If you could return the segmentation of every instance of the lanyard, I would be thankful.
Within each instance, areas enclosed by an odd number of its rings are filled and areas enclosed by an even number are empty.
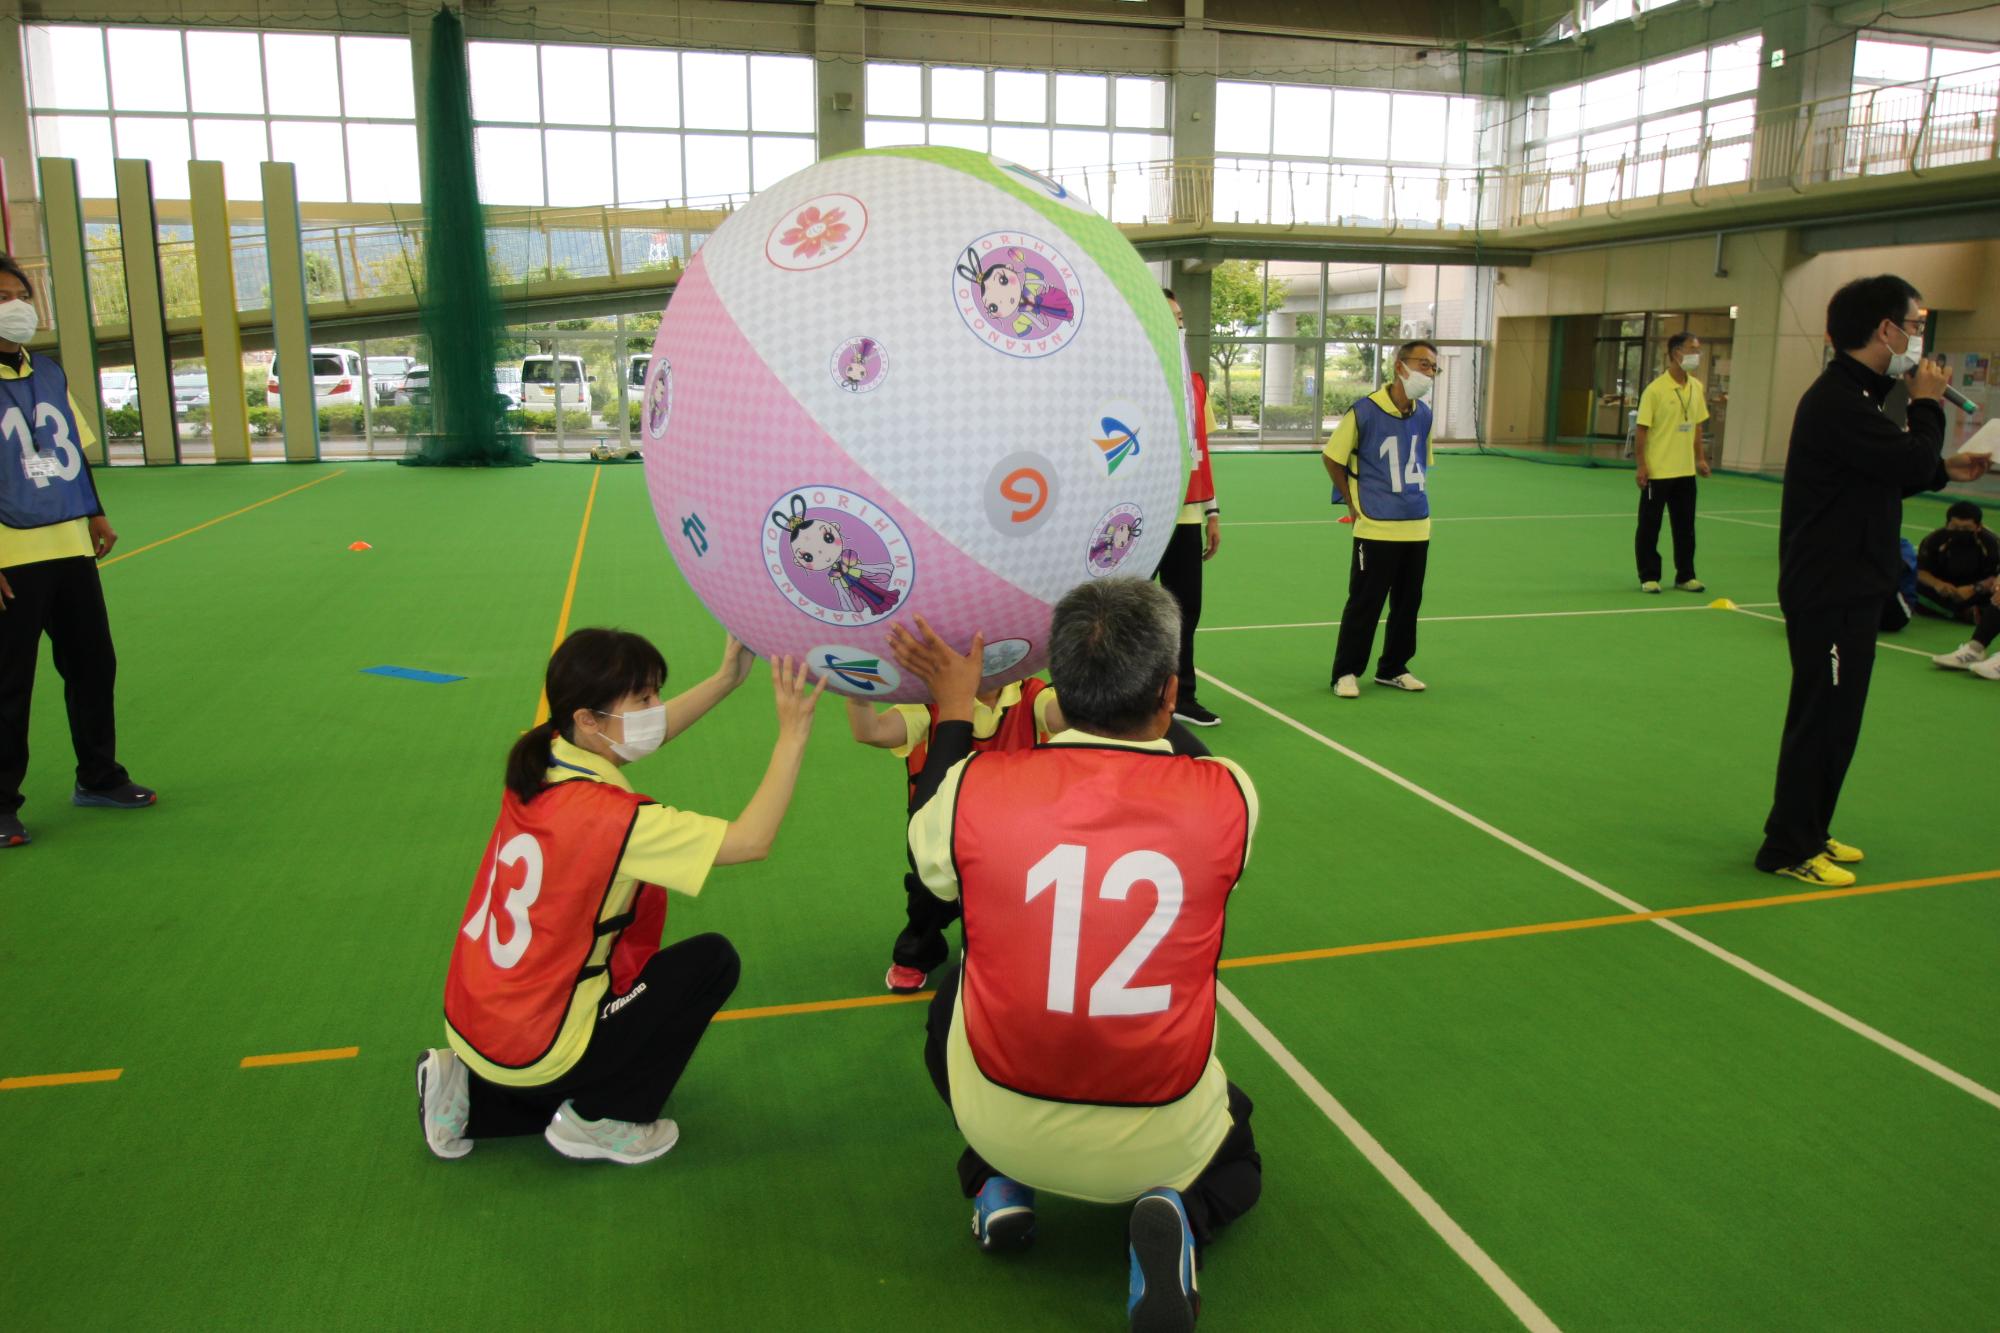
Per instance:
[[[578,773],[595,780],[601,780],[596,773],[584,767],[566,762],[551,756],[550,762],[551,766],[564,769]]]

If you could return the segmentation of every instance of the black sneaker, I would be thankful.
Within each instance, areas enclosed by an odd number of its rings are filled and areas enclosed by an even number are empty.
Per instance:
[[[1191,726],[1210,727],[1218,725],[1221,718],[1192,699],[1176,704],[1174,717]]]
[[[100,791],[91,791],[78,786],[73,790],[72,801],[74,806],[120,809],[140,809],[149,807],[157,803],[157,793],[129,781],[117,787]]]
[[[32,840],[16,814],[0,815],[0,849],[10,848],[28,845]]]

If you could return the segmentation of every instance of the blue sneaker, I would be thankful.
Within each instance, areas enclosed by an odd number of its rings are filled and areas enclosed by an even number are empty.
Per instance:
[[[1130,1266],[1128,1312],[1132,1333],[1186,1333],[1194,1328],[1199,1306],[1194,1241],[1179,1192],[1161,1187],[1140,1196],[1133,1208],[1129,1225]]]
[[[972,1231],[982,1249],[990,1253],[1025,1249],[1032,1241],[1035,1229],[1035,1195],[1032,1189],[1003,1176],[995,1175],[984,1184],[975,1199]]]

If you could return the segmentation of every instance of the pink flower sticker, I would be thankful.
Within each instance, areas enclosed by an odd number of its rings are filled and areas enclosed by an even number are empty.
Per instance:
[[[851,252],[866,234],[867,211],[858,199],[841,193],[815,197],[793,209],[772,230],[766,242],[766,257],[777,267],[795,271],[815,269],[834,262]]]

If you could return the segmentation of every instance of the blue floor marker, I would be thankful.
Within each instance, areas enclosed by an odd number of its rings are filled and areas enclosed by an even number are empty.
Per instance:
[[[371,674],[428,683],[450,683],[466,679],[462,676],[439,673],[419,669],[385,665],[362,669],[364,674]]]

